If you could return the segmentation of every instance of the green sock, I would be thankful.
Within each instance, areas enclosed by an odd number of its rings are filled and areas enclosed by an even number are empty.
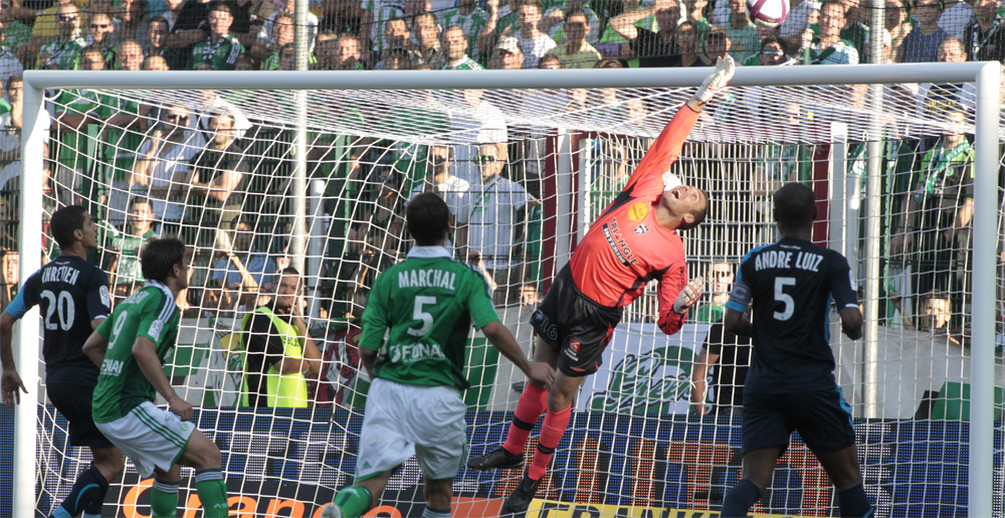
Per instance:
[[[337,493],[334,502],[341,510],[344,518],[359,518],[372,507],[372,496],[369,490],[361,486],[353,485],[344,488]]]
[[[204,516],[208,518],[227,518],[229,509],[227,491],[221,470],[217,469],[209,469],[196,472],[196,488],[204,510]]]
[[[177,482],[173,483],[159,481],[155,479],[151,491],[151,502],[152,518],[175,518],[177,513],[178,495],[178,486]]]

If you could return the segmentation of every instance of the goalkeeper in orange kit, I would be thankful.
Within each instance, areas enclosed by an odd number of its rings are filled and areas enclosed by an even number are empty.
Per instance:
[[[646,154],[625,187],[592,226],[530,320],[537,334],[536,360],[557,367],[555,381],[548,389],[532,380],[524,387],[504,444],[482,456],[469,459],[468,466],[479,470],[520,468],[525,444],[537,419],[545,413],[537,450],[522,480],[503,506],[503,513],[523,513],[528,507],[570,420],[572,399],[585,377],[598,371],[603,353],[622,314],[622,309],[642,294],[648,281],[658,281],[659,326],[667,335],[676,333],[685,321],[688,309],[701,297],[703,281],[700,277],[688,282],[685,251],[678,232],[696,227],[705,219],[708,203],[706,192],[666,177],[705,104],[731,80],[735,66],[731,57],[719,60],[713,73],[706,78],[693,97],[681,108]]]

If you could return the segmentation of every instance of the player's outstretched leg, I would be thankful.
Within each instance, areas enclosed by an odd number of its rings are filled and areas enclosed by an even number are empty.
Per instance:
[[[151,490],[151,518],[158,518],[175,517],[177,514],[178,498],[179,500],[178,487],[180,478],[181,466],[176,464],[167,471],[155,468],[154,473],[154,481]]]
[[[229,511],[228,496],[221,468],[222,459],[219,448],[200,431],[196,429],[192,434],[182,458],[183,463],[196,469],[196,488],[203,507],[204,515],[208,518],[227,518]]]
[[[514,469],[522,466],[524,458],[523,451],[532,430],[541,414],[545,411],[548,393],[546,389],[527,383],[521,395],[513,415],[513,419],[503,445],[482,456],[471,457],[468,462],[468,466],[476,470],[505,469]]]
[[[761,491],[754,483],[746,479],[741,479],[738,483],[728,490],[724,498],[722,509],[720,513],[720,518],[739,517],[746,517],[750,507],[761,497]]]
[[[124,462],[121,450],[114,446],[91,446],[91,450],[94,461],[88,469],[80,474],[66,499],[53,511],[52,516],[60,518],[80,515],[82,513],[85,518],[102,516],[102,509],[110,482],[116,480],[124,468]]]
[[[484,455],[470,458],[467,466],[477,470],[502,469],[514,469],[522,466],[524,458],[524,450],[532,430],[537,421],[548,407],[548,389],[527,383],[524,387],[513,415],[513,419],[503,445]],[[553,366],[556,366],[557,354],[548,343],[537,337],[535,347],[534,357],[535,361],[546,362]]]
[[[813,451],[835,486],[841,517],[869,518],[874,514],[874,510],[868,499],[863,487],[856,446],[852,445],[834,452]]]
[[[178,479],[176,478],[170,481],[166,478],[162,479],[159,473],[154,481],[151,491],[151,504],[152,518],[156,518],[173,517],[177,516],[178,494]]]
[[[85,515],[101,516],[101,510],[109,483],[93,463],[87,470],[80,473],[66,498],[58,507],[54,509],[51,516],[55,518],[68,518],[78,516],[84,511]]]
[[[742,479],[726,492],[720,514],[720,518],[741,518],[746,517],[749,510],[760,497],[770,482],[774,468],[778,458],[783,451],[781,447],[771,447],[752,450],[745,453],[742,460]]]
[[[563,410],[555,412],[549,409],[546,413],[538,443],[537,450],[527,471],[521,482],[504,504],[503,511],[509,513],[521,513],[526,511],[535,495],[538,487],[545,474],[556,449],[568,426],[571,416],[571,403]]]
[[[337,493],[333,503],[327,505],[322,511],[321,518],[358,518],[373,507],[374,500],[369,489],[360,485],[352,485],[344,488]]]

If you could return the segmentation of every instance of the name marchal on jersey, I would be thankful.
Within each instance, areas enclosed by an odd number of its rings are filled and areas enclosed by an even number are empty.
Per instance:
[[[472,319],[477,329],[498,320],[484,276],[469,265],[453,260],[447,250],[441,247],[414,247],[404,262],[394,265],[376,279],[363,315],[360,347],[372,350],[380,350],[387,335],[386,349],[374,372],[375,376],[401,383],[426,386],[453,386],[463,389],[469,386],[462,373]]]

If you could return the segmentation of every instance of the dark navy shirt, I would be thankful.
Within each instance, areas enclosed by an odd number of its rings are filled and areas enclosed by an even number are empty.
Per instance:
[[[94,386],[97,382],[98,370],[92,361],[83,354],[82,347],[92,332],[91,320],[107,317],[110,311],[110,299],[107,276],[102,270],[76,256],[59,256],[30,277],[6,311],[16,318],[20,318],[35,305],[39,305],[44,334],[43,355],[46,366],[46,377],[49,382]]]
[[[784,393],[833,389],[837,385],[833,373],[835,362],[828,341],[828,316],[831,300],[840,308],[858,306],[855,284],[847,260],[838,252],[817,246],[808,241],[784,238],[777,242],[751,250],[743,259],[727,308],[743,313],[749,301],[753,302],[752,313],[754,353],[744,389],[751,392]]]

